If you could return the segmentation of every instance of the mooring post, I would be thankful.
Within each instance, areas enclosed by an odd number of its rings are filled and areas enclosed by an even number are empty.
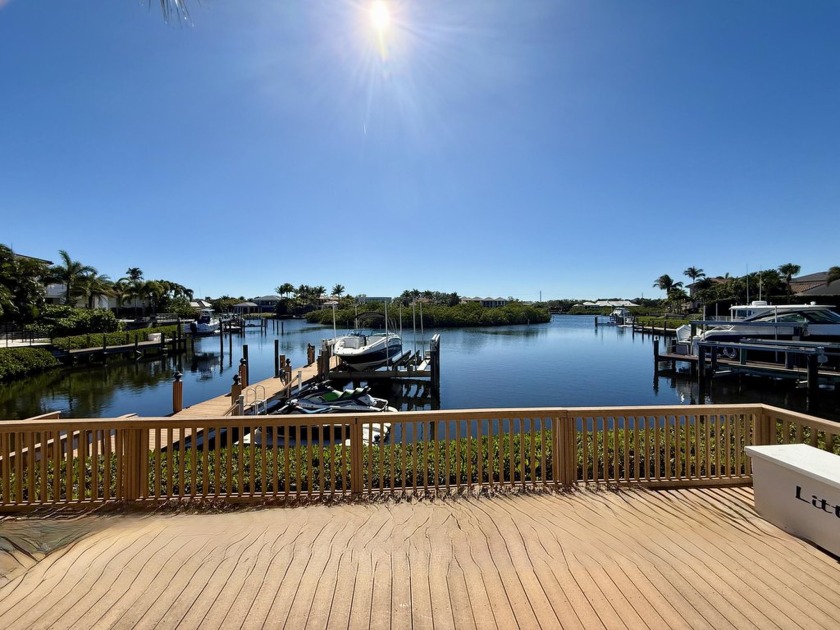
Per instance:
[[[808,397],[807,404],[809,408],[816,403],[816,397],[819,391],[818,384],[818,366],[819,366],[817,354],[814,353],[807,355],[807,387]]]
[[[245,358],[241,358],[240,363],[239,369],[240,381],[243,387],[247,387],[249,383],[248,379],[248,375],[247,362]]]
[[[174,374],[173,391],[173,413],[177,413],[183,409],[183,389],[182,374],[179,370]]]
[[[292,375],[292,368],[290,359],[286,359],[285,368],[285,375],[286,381],[287,383],[291,383]]]
[[[239,397],[242,391],[241,378],[240,374],[235,374],[233,377],[233,383],[231,387],[230,395],[232,401],[236,401]]]
[[[244,362],[245,367],[245,371],[244,382],[246,387],[250,383],[249,372],[249,361],[248,344],[243,344],[243,357],[242,361]]]
[[[654,370],[655,374],[659,374],[659,338],[655,336],[652,338],[652,342],[654,361]]]
[[[274,371],[275,377],[279,376],[280,361],[279,356],[279,339],[274,339]]]

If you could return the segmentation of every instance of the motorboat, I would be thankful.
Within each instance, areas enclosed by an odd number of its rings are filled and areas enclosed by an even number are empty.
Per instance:
[[[333,344],[333,354],[339,358],[352,369],[359,370],[379,367],[388,363],[402,352],[402,341],[400,335],[389,331],[386,325],[383,331],[375,330],[365,331],[357,329],[347,335],[335,338]],[[372,319],[385,318],[379,313],[367,313],[362,318]]]
[[[771,340],[834,343],[840,342],[840,315],[829,305],[806,304],[808,305],[791,305],[767,306],[758,312],[742,320],[734,321],[725,325],[715,326],[693,338],[695,354],[698,341],[707,341],[737,343],[747,340]],[[730,354],[734,354],[734,349],[730,349]]]
[[[610,314],[610,323],[614,325],[623,326],[627,326],[632,325],[633,318],[628,308],[620,307],[616,307]]]
[[[199,316],[195,321],[184,324],[183,327],[184,332],[188,332],[197,335],[210,335],[218,333],[221,328],[221,322],[215,314],[214,310],[210,308],[204,308],[199,311]]]
[[[745,321],[760,315],[775,313],[782,314],[788,311],[807,310],[833,308],[829,306],[817,305],[815,303],[805,304],[797,304],[775,305],[769,303],[763,300],[752,300],[749,305],[734,305],[730,307],[730,314],[729,321]]]

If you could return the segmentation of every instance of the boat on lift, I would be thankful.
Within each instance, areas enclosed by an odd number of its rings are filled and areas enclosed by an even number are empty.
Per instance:
[[[218,333],[221,328],[221,322],[212,308],[202,308],[199,313],[199,317],[194,321],[183,324],[183,331],[186,333],[191,333],[195,335],[212,335]]]
[[[388,319],[380,313],[364,313],[358,321],[368,321],[372,323],[380,323],[384,320],[384,327],[372,328],[364,330],[358,328],[347,335],[335,338],[333,345],[333,354],[341,359],[343,363],[356,370],[361,370],[380,367],[387,364],[402,352],[402,340],[400,336],[388,329]]]

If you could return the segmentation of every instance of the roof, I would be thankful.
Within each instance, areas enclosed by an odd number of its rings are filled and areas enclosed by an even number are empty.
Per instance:
[[[262,301],[278,301],[282,299],[279,295],[273,294],[253,298],[253,302]]]
[[[836,280],[828,284],[824,283],[820,285],[797,293],[797,295],[804,296],[836,296],[840,295],[840,280]]]
[[[791,279],[791,283],[807,282],[811,282],[820,281],[824,282],[827,276],[827,271],[819,272],[797,277]]]
[[[587,301],[582,303],[583,306],[592,307],[632,307],[638,305],[628,300],[599,300],[595,302]]]

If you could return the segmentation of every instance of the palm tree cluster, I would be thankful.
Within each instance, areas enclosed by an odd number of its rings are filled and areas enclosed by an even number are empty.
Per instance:
[[[400,296],[401,301],[405,306],[422,299],[426,303],[442,305],[454,306],[460,303],[461,299],[457,292],[448,293],[444,292],[428,290],[420,291],[416,289],[404,290]]]
[[[693,299],[708,304],[720,301],[740,301],[745,302],[756,296],[769,296],[792,295],[791,283],[794,276],[800,273],[801,266],[793,263],[785,263],[774,269],[759,270],[737,278],[727,274],[713,278],[708,278],[703,270],[693,266],[684,270],[683,274],[692,280],[690,286]],[[665,291],[668,303],[683,302],[687,300],[682,282],[675,282],[668,274],[664,274],[655,281],[653,286]],[[828,271],[826,279],[827,284],[840,278],[840,267],[831,267]]]
[[[97,269],[73,259],[65,250],[59,250],[61,262],[52,266],[46,278],[48,282],[58,283],[64,286],[66,304],[72,304],[78,300],[82,300],[88,309],[92,309],[99,298],[116,297],[118,308],[131,304],[140,303],[144,317],[147,306],[154,312],[164,303],[179,298],[190,300],[193,296],[192,290],[178,283],[167,280],[145,280],[141,268],[131,267],[126,271],[126,276],[114,282],[107,275],[99,273]]]
[[[326,294],[326,287],[322,285],[312,286],[306,284],[302,284],[297,287],[290,283],[284,283],[275,288],[275,291],[282,297],[285,302],[282,307],[285,312],[292,311],[303,312],[319,305],[321,298]],[[333,289],[333,294],[336,295],[336,289],[343,293],[345,288],[338,283]]]

